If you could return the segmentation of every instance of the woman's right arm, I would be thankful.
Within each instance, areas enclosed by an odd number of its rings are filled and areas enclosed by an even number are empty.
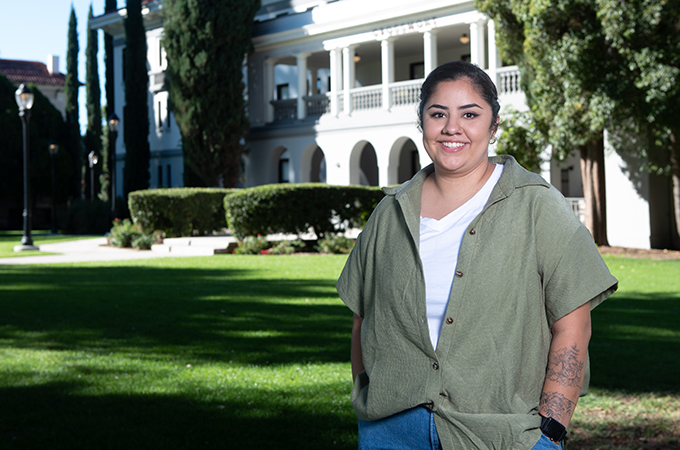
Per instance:
[[[354,381],[358,374],[364,371],[361,346],[361,327],[363,320],[359,315],[354,314],[351,342],[351,359],[352,377]]]

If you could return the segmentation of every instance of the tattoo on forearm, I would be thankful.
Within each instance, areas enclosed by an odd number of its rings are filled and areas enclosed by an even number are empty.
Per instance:
[[[563,386],[576,387],[580,387],[582,383],[582,376],[584,365],[578,358],[580,352],[575,345],[570,348],[566,347],[560,350],[551,352],[549,356],[546,378]]]
[[[571,417],[575,408],[576,404],[565,397],[565,396],[558,392],[543,392],[540,401],[540,410],[541,414],[547,417],[552,417],[559,421],[560,420],[566,417]]]

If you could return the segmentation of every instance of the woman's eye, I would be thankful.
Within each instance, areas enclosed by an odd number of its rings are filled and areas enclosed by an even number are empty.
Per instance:
[[[441,118],[445,117],[444,113],[440,112],[435,112],[431,113],[430,117],[435,118]]]
[[[464,113],[463,117],[466,118],[473,118],[478,116],[478,114],[470,112],[466,112],[468,113]]]

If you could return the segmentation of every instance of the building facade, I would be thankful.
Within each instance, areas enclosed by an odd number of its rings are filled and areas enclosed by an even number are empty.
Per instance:
[[[65,96],[64,92],[65,80],[65,75],[58,71],[59,63],[59,57],[54,55],[48,55],[47,60],[47,64],[36,61],[29,61],[0,59],[0,73],[4,75],[7,79],[18,87],[21,83],[30,84],[34,84],[61,114],[65,120]]]
[[[391,185],[404,182],[429,161],[416,123],[420,84],[437,65],[452,60],[467,60],[483,68],[497,84],[502,113],[527,110],[517,67],[505,65],[497,55],[494,23],[474,8],[472,0],[433,0],[425,3],[408,0],[264,0],[256,18],[253,36],[254,52],[245,60],[244,77],[251,130],[246,138],[245,186],[273,183],[322,182],[332,184]],[[607,140],[606,182],[608,209],[608,232],[611,245],[645,248],[660,245],[667,233],[668,202],[658,199],[660,181],[638,171],[641,163],[620,157]],[[143,5],[147,31],[149,78],[150,141],[152,154],[151,187],[182,186],[181,135],[168,108],[168,95],[164,77],[167,64],[162,47],[162,0],[150,0]],[[547,150],[542,175],[572,200],[576,214],[584,203],[579,157],[576,152],[564,162],[554,161]],[[92,25],[114,36],[115,59],[116,113],[122,118],[124,84],[122,78],[125,9],[94,18]],[[119,179],[124,162],[124,144],[119,138],[117,147]]]

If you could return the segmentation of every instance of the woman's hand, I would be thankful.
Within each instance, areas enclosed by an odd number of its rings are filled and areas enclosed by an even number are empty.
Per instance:
[[[358,374],[364,371],[361,346],[361,327],[363,320],[359,315],[354,314],[351,342],[351,357],[352,379],[355,380]]]

